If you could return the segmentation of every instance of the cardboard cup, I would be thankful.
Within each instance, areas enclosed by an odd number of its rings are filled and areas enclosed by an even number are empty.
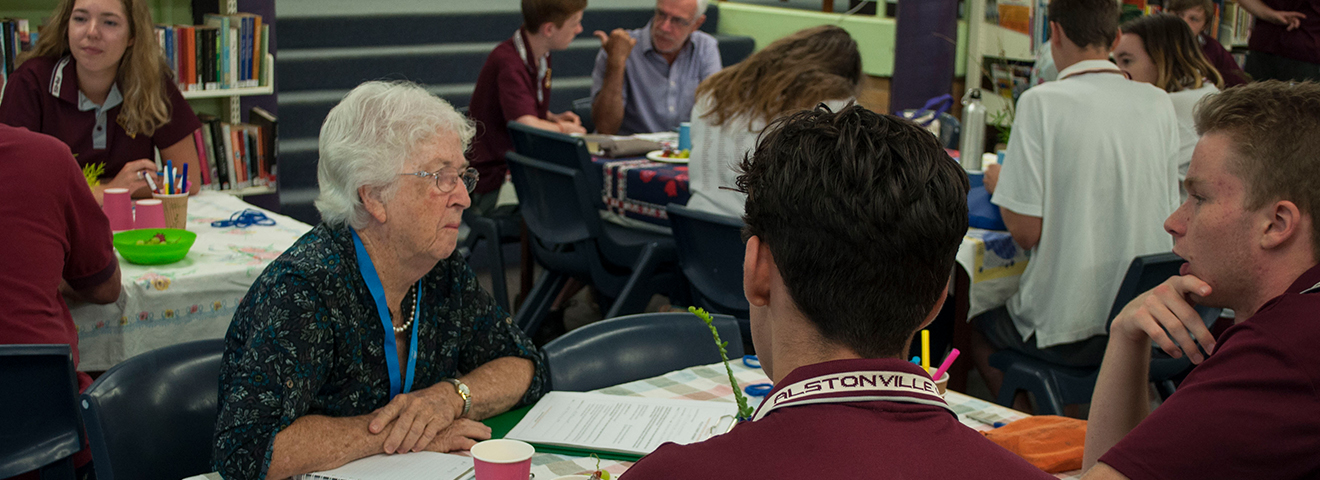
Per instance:
[[[103,191],[103,211],[107,217],[112,231],[121,231],[133,229],[134,220],[132,203],[129,190],[124,188],[108,188]]]
[[[161,201],[163,206],[163,212],[166,228],[179,229],[186,229],[187,220],[188,194],[184,193],[170,195],[164,194],[153,193],[154,198]]]
[[[470,449],[474,462],[476,480],[528,480],[530,473],[532,455],[536,452],[530,444],[521,441],[506,439],[495,439],[477,443]]]
[[[133,229],[166,228],[163,206],[161,200],[149,199],[136,201]]]
[[[936,386],[940,394],[941,395],[945,395],[949,378],[949,374],[947,371],[942,374],[940,378],[935,380]]]

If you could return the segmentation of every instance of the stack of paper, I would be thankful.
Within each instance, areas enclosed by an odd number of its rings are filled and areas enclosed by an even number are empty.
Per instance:
[[[592,393],[550,392],[537,403],[505,437],[524,441],[540,447],[564,447],[590,452],[609,452],[638,457],[648,454],[665,442],[685,444],[701,441],[732,429],[737,409],[736,404],[724,402],[634,397]]]
[[[415,452],[411,453],[390,455],[381,454],[357,460],[335,469],[296,476],[295,480],[456,480],[473,470],[473,461],[470,457],[432,452]]]

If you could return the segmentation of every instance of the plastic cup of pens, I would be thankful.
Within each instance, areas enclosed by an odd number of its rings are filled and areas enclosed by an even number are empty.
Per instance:
[[[153,192],[153,198],[162,201],[164,218],[166,228],[177,229],[186,229],[187,219],[188,193],[164,194]]]
[[[516,440],[504,439],[495,439],[480,442],[473,446],[470,451],[474,460],[474,467],[476,480],[528,480],[530,473],[532,456],[536,450],[528,443]]]

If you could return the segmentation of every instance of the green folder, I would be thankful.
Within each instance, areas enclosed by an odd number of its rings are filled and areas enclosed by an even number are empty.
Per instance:
[[[537,444],[533,444],[537,452],[580,457],[588,457],[594,454],[599,458],[634,462],[640,459],[641,455],[601,451],[589,449]],[[533,406],[529,405],[486,419],[482,422],[491,429],[491,439],[504,438],[524,417]]]

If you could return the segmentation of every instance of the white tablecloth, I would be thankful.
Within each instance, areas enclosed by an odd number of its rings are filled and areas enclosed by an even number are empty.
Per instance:
[[[970,228],[964,238],[956,255],[956,262],[967,272],[970,281],[968,319],[987,311],[1004,305],[1010,297],[1018,291],[1020,277],[1027,266],[1028,260],[1026,253],[1015,244],[1009,232]]]
[[[155,266],[135,265],[119,257],[122,274],[123,291],[116,303],[105,305],[80,305],[73,308],[72,313],[79,337],[80,371],[102,371],[130,357],[158,348],[188,341],[223,337],[236,307],[256,278],[266,266],[312,227],[291,218],[255,207],[234,196],[212,192],[203,192],[189,199],[187,229],[199,235],[187,257],[180,262]],[[233,212],[255,208],[277,222],[274,226],[212,228],[211,221],[228,219]]]

